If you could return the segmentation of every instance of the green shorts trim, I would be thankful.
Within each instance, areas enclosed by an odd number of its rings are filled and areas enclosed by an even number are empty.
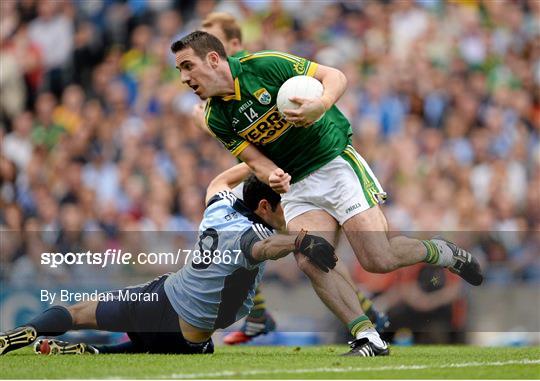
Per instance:
[[[380,202],[376,195],[384,192],[379,187],[374,178],[362,163],[355,150],[351,146],[347,146],[340,156],[349,164],[357,176],[365,198],[371,208]]]

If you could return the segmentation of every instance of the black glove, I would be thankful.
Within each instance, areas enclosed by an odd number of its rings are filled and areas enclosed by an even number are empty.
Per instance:
[[[338,259],[335,254],[334,247],[327,241],[323,238],[315,235],[311,235],[307,234],[307,231],[302,230],[297,237],[295,241],[295,253],[300,253],[308,257],[311,262],[323,271],[327,273],[334,268]]]

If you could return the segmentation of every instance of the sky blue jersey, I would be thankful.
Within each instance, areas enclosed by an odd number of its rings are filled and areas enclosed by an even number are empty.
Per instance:
[[[185,322],[204,330],[213,330],[226,327],[245,317],[253,306],[255,290],[263,275],[264,263],[255,261],[251,256],[253,244],[272,235],[274,231],[230,191],[221,191],[210,199],[199,228],[199,239],[185,266],[177,272],[169,276],[165,283],[165,291],[174,309]]]

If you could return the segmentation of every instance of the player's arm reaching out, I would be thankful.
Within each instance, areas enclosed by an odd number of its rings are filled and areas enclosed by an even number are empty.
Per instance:
[[[238,157],[244,162],[233,167],[225,171],[212,180],[207,189],[206,200],[207,204],[210,198],[218,192],[224,190],[229,190],[235,187],[247,178],[252,170],[259,180],[267,184],[277,193],[284,193],[289,190],[291,177],[258,150],[255,146],[249,145]]]
[[[284,193],[288,191],[290,187],[291,176],[280,168],[271,160],[262,153],[254,146],[251,144],[245,148],[238,156],[242,161],[248,165],[255,174],[259,180],[267,184],[277,193]]]
[[[250,258],[255,262],[261,262],[267,260],[275,260],[284,257],[292,252],[303,254],[315,265],[324,272],[329,272],[329,270],[334,268],[338,259],[335,253],[334,247],[322,237],[307,234],[307,231],[301,231],[298,235],[278,234],[269,237],[261,241],[258,241],[250,246]]]
[[[288,121],[299,127],[306,127],[312,124],[322,116],[326,111],[332,107],[343,94],[347,85],[347,81],[345,76],[340,70],[319,64],[315,72],[314,77],[322,83],[324,88],[323,95],[319,98],[309,99],[298,97],[291,97],[290,100],[301,105],[298,109],[284,110],[284,113]]]
[[[207,188],[207,191],[205,200],[205,204],[208,204],[209,200],[217,193],[224,190],[231,190],[242,182],[250,175],[251,171],[250,167],[244,163],[241,163],[236,165],[221,173],[212,180]]]
[[[244,235],[242,244],[243,250],[253,262],[261,262],[267,260],[276,260],[285,256],[292,252],[300,253],[308,257],[312,263],[313,263],[323,271],[327,272],[335,267],[337,260],[333,246],[323,238],[318,236],[310,235],[304,230],[297,235],[279,234],[270,236],[264,240],[260,240],[259,234],[253,234],[255,230],[249,234]],[[207,189],[206,204],[218,192],[225,190],[230,190],[247,178],[251,171],[250,167],[245,163],[241,163],[225,171],[212,180]]]

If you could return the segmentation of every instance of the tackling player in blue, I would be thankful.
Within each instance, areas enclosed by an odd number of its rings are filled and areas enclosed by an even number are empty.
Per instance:
[[[265,260],[278,260],[292,252],[306,258],[322,271],[327,272],[335,267],[337,260],[333,246],[322,238],[303,231],[297,235],[275,234],[274,229],[283,230],[285,223],[279,195],[268,186],[250,175],[249,167],[245,164],[239,164],[216,177],[207,188],[206,209],[199,230],[199,240],[197,247],[201,252],[206,251],[207,260],[194,256],[176,273],[163,275],[145,284],[126,288],[132,293],[154,294],[159,297],[153,302],[119,300],[82,302],[69,307],[53,306],[22,326],[0,335],[0,355],[36,342],[33,351],[44,354],[157,353],[199,354],[213,353],[214,349],[211,336],[215,330],[226,327],[246,316],[253,305],[255,290],[263,274]],[[115,345],[100,346],[83,343],[69,343],[55,339],[43,339],[36,341],[39,336],[58,336],[68,331],[86,328],[127,333],[131,341]],[[230,190],[246,178],[243,191],[244,201],[237,199]],[[227,258],[224,253],[232,253]]]

